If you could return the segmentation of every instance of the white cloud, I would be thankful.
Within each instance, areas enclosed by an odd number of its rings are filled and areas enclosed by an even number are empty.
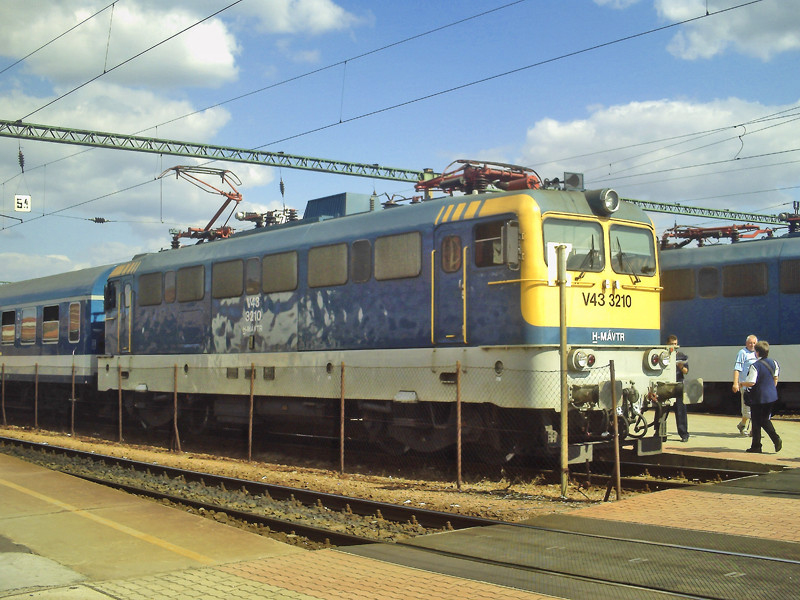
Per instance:
[[[705,3],[705,0],[655,0],[655,6],[660,17],[668,22],[679,21],[703,15],[707,7],[711,15],[683,26],[682,30],[674,36],[667,49],[673,54],[686,60],[707,59],[723,53],[728,49],[766,61],[780,53],[800,50],[800,13],[795,5],[784,0],[764,0],[756,4],[732,10],[716,15],[714,13],[738,4],[729,0]]]
[[[32,255],[14,252],[0,252],[0,264],[4,265],[1,278],[3,282],[8,281],[18,281],[32,278],[32,274],[43,276],[75,270],[77,266],[65,255]],[[4,237],[0,231],[0,240]]]
[[[320,52],[316,50],[295,50],[288,39],[284,39],[279,41],[275,44],[282,54],[290,58],[293,62],[302,63],[315,63],[319,61],[320,57]]]
[[[620,10],[621,9],[625,9],[639,2],[639,0],[594,0],[595,4],[602,6]]]
[[[782,186],[795,186],[798,156],[782,152],[797,147],[796,139],[800,136],[800,126],[788,116],[784,122],[772,120],[763,123],[747,122],[791,108],[786,106],[769,106],[737,99],[726,99],[701,104],[675,100],[638,102],[608,107],[592,107],[590,115],[584,119],[562,122],[544,118],[528,130],[526,146],[518,162],[534,167],[543,178],[561,177],[564,171],[584,172],[587,188],[614,187],[622,196],[662,202],[674,202],[710,208],[728,208],[733,195],[738,206],[743,200],[738,194],[751,191],[745,211],[773,213],[782,212],[775,207],[791,204],[791,192],[770,191]],[[659,218],[672,224],[676,216]],[[775,152],[775,156],[756,157]]]
[[[197,7],[168,4],[152,5],[133,0],[115,5],[112,21],[110,8],[31,56],[15,68],[59,84],[72,86],[97,76],[181,31],[209,14],[198,12]],[[108,74],[105,78],[116,83],[162,87],[189,86],[218,86],[235,79],[237,75],[235,57],[239,50],[236,41],[222,20],[211,19],[174,38]],[[45,41],[55,38],[96,11],[96,6],[90,9],[67,3],[42,3],[30,2],[4,6],[3,34],[0,38],[0,54],[20,59]]]
[[[242,7],[242,11],[252,13],[258,20],[258,28],[262,31],[270,33],[302,33],[315,35],[331,31],[345,30],[362,23],[364,19],[349,12],[330,0],[273,0],[269,2],[254,2]]]

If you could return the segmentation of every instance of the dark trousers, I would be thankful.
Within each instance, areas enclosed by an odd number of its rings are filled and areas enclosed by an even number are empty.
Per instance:
[[[687,409],[682,398],[676,398],[676,401],[674,405],[674,410],[676,426],[678,434],[681,438],[688,437],[688,422]]]
[[[780,439],[770,419],[771,412],[774,407],[774,402],[767,404],[755,404],[751,406],[752,438],[751,448],[761,450],[761,430],[763,429],[768,435],[774,444]]]

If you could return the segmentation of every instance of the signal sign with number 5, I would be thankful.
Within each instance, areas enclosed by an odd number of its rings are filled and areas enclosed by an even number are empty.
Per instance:
[[[15,211],[20,212],[31,212],[31,195],[15,195]]]

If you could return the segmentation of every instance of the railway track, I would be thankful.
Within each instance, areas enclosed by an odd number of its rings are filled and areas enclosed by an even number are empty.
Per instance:
[[[266,483],[180,469],[50,445],[0,437],[0,446],[4,451],[103,485],[114,487],[135,494],[190,507],[200,514],[210,515],[220,521],[220,513],[240,523],[308,540],[313,544],[339,546],[405,539],[429,533],[504,523],[496,520],[431,510]]]

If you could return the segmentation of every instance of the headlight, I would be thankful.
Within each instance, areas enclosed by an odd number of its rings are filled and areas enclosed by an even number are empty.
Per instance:
[[[615,190],[608,188],[599,190],[589,190],[584,193],[587,200],[597,214],[604,216],[610,215],[617,211],[620,205],[620,201],[619,196]]]
[[[594,366],[596,359],[595,355],[582,350],[571,350],[568,356],[568,366],[571,371],[582,371]]]
[[[670,365],[670,355],[668,351],[660,349],[652,349],[645,354],[645,367],[650,370],[655,371],[661,371]]]

